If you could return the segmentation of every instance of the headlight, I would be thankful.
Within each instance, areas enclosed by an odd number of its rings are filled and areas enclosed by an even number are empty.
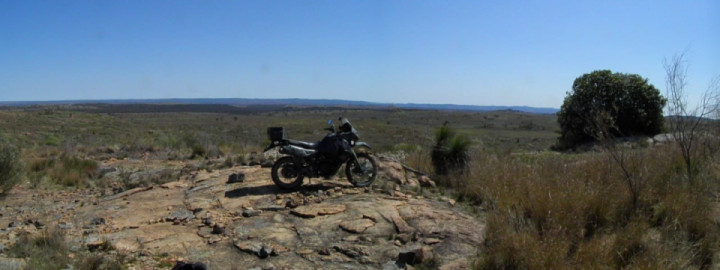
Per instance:
[[[353,140],[351,140],[350,143],[351,146],[355,146],[355,141]]]

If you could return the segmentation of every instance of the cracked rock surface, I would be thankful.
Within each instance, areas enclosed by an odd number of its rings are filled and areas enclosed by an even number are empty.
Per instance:
[[[477,218],[466,214],[446,201],[371,188],[355,188],[343,179],[305,181],[300,190],[291,192],[278,189],[270,180],[270,169],[257,166],[239,166],[210,172],[198,171],[180,175],[176,181],[159,185],[128,190],[117,194],[105,195],[90,191],[52,191],[18,190],[8,195],[0,209],[0,243],[7,247],[13,244],[21,233],[38,233],[44,225],[63,231],[69,243],[78,249],[109,242],[115,251],[138,257],[129,269],[151,269],[157,267],[157,255],[205,263],[209,269],[247,268],[272,266],[276,269],[394,269],[424,258],[433,258],[439,267],[467,268],[467,259],[475,255],[484,238],[485,225]],[[243,181],[228,181],[232,174],[245,176]],[[398,166],[389,166],[386,161],[379,163],[389,171]],[[112,169],[113,164],[102,164]]]

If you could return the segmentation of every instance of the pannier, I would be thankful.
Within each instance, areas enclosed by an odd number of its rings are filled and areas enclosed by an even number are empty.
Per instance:
[[[285,135],[284,128],[282,127],[269,127],[267,130],[268,136],[271,141],[278,141],[285,140]]]

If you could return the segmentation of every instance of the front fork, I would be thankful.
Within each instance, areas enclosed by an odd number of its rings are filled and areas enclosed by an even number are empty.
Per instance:
[[[366,167],[365,169],[361,164],[360,164],[356,154],[351,148],[349,152],[353,155],[351,155],[352,160],[356,166],[356,167],[360,169],[363,175],[367,173]]]

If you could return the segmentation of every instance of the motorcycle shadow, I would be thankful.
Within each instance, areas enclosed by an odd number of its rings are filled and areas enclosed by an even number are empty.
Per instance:
[[[259,186],[247,187],[243,187],[228,191],[225,192],[225,198],[236,198],[251,195],[268,195],[285,194],[297,192],[304,193],[314,193],[321,190],[323,191],[331,189],[338,187],[344,188],[345,187],[350,187],[346,184],[337,183],[331,182],[322,182],[315,184],[306,184],[302,185],[299,189],[295,190],[286,190],[278,188],[275,184],[271,184]]]

